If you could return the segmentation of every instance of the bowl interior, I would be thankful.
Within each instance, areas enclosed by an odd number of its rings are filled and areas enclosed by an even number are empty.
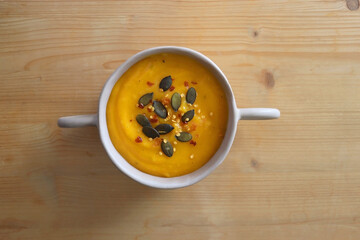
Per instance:
[[[230,86],[225,76],[219,68],[209,59],[200,53],[190,49],[181,47],[166,46],[148,49],[138,53],[130,58],[117,69],[109,78],[105,84],[102,92],[100,96],[99,107],[99,130],[101,139],[105,149],[113,162],[121,171],[131,178],[145,185],[158,188],[165,188],[167,189],[185,187],[193,184],[201,180],[214,170],[225,158],[231,147],[236,131],[237,124],[236,113],[236,103]],[[188,56],[195,59],[208,68],[221,84],[226,94],[228,105],[228,110],[229,114],[226,133],[223,141],[219,148],[212,158],[203,166],[199,169],[191,173],[182,176],[167,178],[154,176],[140,171],[128,163],[115,148],[112,143],[108,131],[106,117],[106,106],[113,87],[117,81],[132,65],[148,56],[160,53],[174,53]]]

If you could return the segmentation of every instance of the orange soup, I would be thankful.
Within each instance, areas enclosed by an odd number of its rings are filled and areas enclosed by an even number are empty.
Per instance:
[[[150,56],[136,63],[122,75],[115,85],[108,101],[106,110],[109,135],[115,148],[131,165],[141,171],[152,175],[164,177],[175,177],[190,173],[198,169],[208,162],[218,149],[224,137],[227,126],[228,108],[225,93],[215,77],[200,63],[190,57],[174,54],[164,53]]]

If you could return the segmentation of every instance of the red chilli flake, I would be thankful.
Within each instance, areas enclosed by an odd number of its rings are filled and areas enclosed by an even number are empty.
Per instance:
[[[153,118],[151,118],[148,120],[152,123],[156,123],[158,120],[157,115],[153,115]]]
[[[162,141],[163,140],[159,138],[155,138],[153,142],[153,146],[160,146],[160,145]]]
[[[180,121],[180,125],[183,126],[187,125],[189,123],[187,122]]]
[[[191,140],[190,143],[191,144],[195,146],[196,146],[196,141]]]
[[[130,119],[130,122],[132,122],[132,119]]]
[[[162,100],[162,104],[164,105],[168,105],[170,103],[170,99],[166,97],[165,96]]]
[[[193,81],[190,82],[195,85],[197,84],[197,82]]]
[[[189,83],[186,81],[184,81],[184,86],[187,87],[189,86]]]
[[[147,81],[147,85],[150,87],[154,85],[154,83]]]
[[[173,91],[175,88],[176,87],[172,86],[169,88],[169,91]]]
[[[141,143],[142,141],[142,139],[139,135],[135,140],[136,143]]]
[[[144,105],[142,104],[138,104],[138,107],[142,109],[144,108]]]

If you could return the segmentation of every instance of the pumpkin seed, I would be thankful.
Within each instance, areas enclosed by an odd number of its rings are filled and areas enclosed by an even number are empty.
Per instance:
[[[164,91],[168,90],[171,86],[172,84],[172,80],[171,76],[166,76],[168,77],[163,78],[160,83],[159,86]]]
[[[154,128],[158,131],[158,132],[160,135],[169,133],[170,132],[174,129],[174,127],[168,124],[160,124]]]
[[[166,109],[162,103],[158,101],[154,101],[153,103],[154,111],[158,116],[164,119],[166,118],[168,114]]]
[[[136,120],[141,126],[145,127],[146,126],[151,126],[151,125],[149,121],[145,115],[143,114],[139,114],[136,116]]]
[[[176,113],[179,108],[181,104],[181,95],[179,93],[175,92],[172,96],[171,101],[172,108],[173,108]]]
[[[191,104],[193,104],[195,102],[196,98],[196,91],[192,86],[187,92],[186,97],[186,101]]]
[[[190,133],[186,132],[180,132],[180,134],[177,134],[180,136],[175,136],[178,141],[183,142],[187,142],[191,140],[192,139],[192,135]]]
[[[138,104],[144,106],[148,105],[152,99],[153,97],[153,93],[148,93],[146,94],[139,98],[141,99],[138,100]]]
[[[153,138],[153,139],[158,137],[160,136],[157,130],[156,130],[150,126],[146,126],[142,128],[142,131],[147,137],[152,138]]]
[[[194,110],[190,110],[186,112],[182,117],[182,122],[186,123],[192,120],[194,116]]]
[[[170,142],[169,142],[165,140],[163,142],[162,140],[161,147],[161,148],[163,152],[166,156],[171,157],[173,154],[173,148]]]

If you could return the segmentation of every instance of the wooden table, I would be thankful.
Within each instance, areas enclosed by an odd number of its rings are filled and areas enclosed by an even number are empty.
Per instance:
[[[207,239],[277,239],[360,239],[360,12],[357,1],[326,0],[287,0],[249,1],[0,1],[0,8],[0,207],[0,240],[29,239],[138,239]],[[60,129],[56,123],[59,116],[93,113],[97,111],[97,99],[103,85],[110,74],[123,62],[138,51],[160,45],[176,45],[190,47],[207,55],[221,67],[231,83],[239,107],[278,107],[282,113],[281,119],[270,121],[240,121],[233,147],[225,162],[206,179],[191,187],[171,191],[148,188],[133,181],[124,175],[111,163],[102,146],[96,128]]]

